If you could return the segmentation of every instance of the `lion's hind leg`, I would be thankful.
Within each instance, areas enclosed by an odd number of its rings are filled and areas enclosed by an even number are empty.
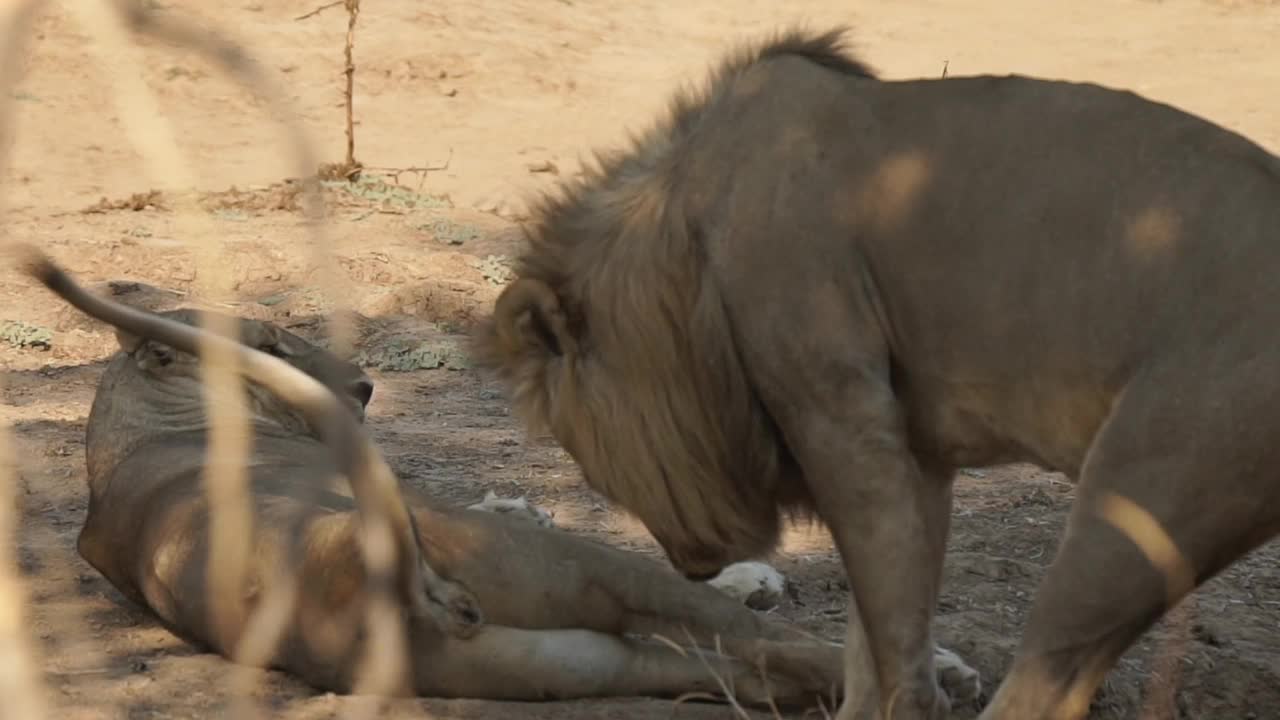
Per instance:
[[[1081,472],[1077,495],[1059,551],[1039,589],[1013,666],[983,713],[981,720],[1084,720],[1096,689],[1122,653],[1169,609],[1204,581],[1280,530],[1280,501],[1274,474],[1280,465],[1280,446],[1275,437],[1277,400],[1257,391],[1258,381],[1240,368],[1197,367],[1194,373],[1150,370],[1127,387],[1094,441]]]

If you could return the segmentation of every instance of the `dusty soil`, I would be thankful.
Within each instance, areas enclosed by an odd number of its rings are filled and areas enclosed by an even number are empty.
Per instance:
[[[579,168],[578,158],[645,125],[678,82],[701,79],[702,69],[729,45],[792,20],[851,23],[864,56],[887,77],[1013,72],[1108,83],[1191,109],[1280,151],[1280,4],[1272,2],[1081,0],[1072,3],[912,0],[858,6],[834,0],[649,3],[564,0],[387,0],[364,6],[356,44],[358,157],[369,166],[448,166],[436,171],[400,175],[401,188],[378,183],[327,189],[334,213],[328,236],[349,289],[342,299],[361,315],[361,346],[379,383],[368,422],[396,468],[409,481],[452,501],[475,502],[488,490],[521,495],[555,511],[559,526],[653,556],[654,546],[640,527],[586,493],[566,456],[547,442],[525,437],[497,392],[450,352],[499,290],[526,198]],[[206,275],[193,248],[213,243],[235,286],[221,306],[316,332],[326,308],[301,218],[278,183],[291,172],[265,105],[231,84],[215,67],[169,47],[144,42],[142,77],[158,96],[213,212],[204,236],[188,236],[163,195],[119,203],[158,184],[131,144],[89,34],[59,5],[40,16],[22,84],[14,95],[17,138],[3,182],[7,232],[39,241],[85,281],[104,282],[123,299],[156,308],[205,301],[194,293]],[[204,717],[220,711],[227,665],[172,638],[75,555],[74,540],[85,511],[83,422],[113,336],[54,303],[49,295],[8,273],[0,275],[0,318],[10,339],[48,340],[26,348],[0,341],[0,361],[10,372],[2,413],[13,426],[20,465],[21,563],[31,584],[31,620],[51,698],[63,717]],[[1173,695],[1179,718],[1280,718],[1280,551],[1272,545],[1215,579],[1186,604],[1186,633],[1165,622],[1122,660],[1095,703],[1095,718],[1136,717],[1145,697]],[[1073,491],[1061,478],[1021,465],[962,476],[939,624],[942,639],[977,665],[991,688],[1007,667],[1037,582],[1051,557]],[[236,33],[286,86],[328,162],[342,158],[341,49],[346,20],[340,8],[300,21],[313,0],[213,2],[157,0],[159,7]],[[844,623],[842,574],[825,534],[797,527],[776,559],[795,592],[777,611],[834,639]],[[423,700],[394,704],[395,715],[446,718],[602,718],[731,717],[726,707],[639,700],[523,705]],[[280,673],[262,673],[261,698],[288,717],[330,717],[347,701],[309,690]]]

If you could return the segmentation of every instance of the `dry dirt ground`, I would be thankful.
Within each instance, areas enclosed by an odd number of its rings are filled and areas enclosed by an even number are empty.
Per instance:
[[[567,456],[545,441],[525,438],[494,386],[466,368],[456,346],[500,288],[526,198],[577,171],[580,156],[648,123],[678,81],[699,80],[706,65],[731,44],[793,20],[851,23],[864,56],[888,78],[1011,72],[1107,83],[1186,107],[1280,151],[1280,3],[1195,0],[1076,0],[1070,3],[915,0],[859,4],[829,0],[638,3],[613,0],[385,0],[364,5],[356,44],[358,157],[370,166],[447,166],[437,171],[326,189],[334,211],[329,236],[349,287],[343,299],[362,316],[362,350],[379,384],[368,422],[394,466],[408,481],[453,501],[475,502],[489,489],[549,507],[566,530],[658,557],[644,530],[585,492]],[[191,246],[213,243],[236,284],[231,309],[315,332],[325,309],[301,221],[280,181],[291,173],[267,109],[207,64],[170,48],[143,43],[144,77],[172,121],[211,214],[212,230],[204,238],[183,235],[166,196],[143,197],[156,183],[133,148],[87,32],[59,5],[41,15],[16,102],[17,139],[3,183],[6,231],[42,243],[84,281],[103,283],[124,300],[158,308],[192,302],[201,271]],[[21,470],[21,564],[32,585],[31,630],[41,641],[42,668],[59,717],[205,717],[220,712],[228,665],[179,642],[125,600],[73,552],[85,508],[83,430],[95,383],[114,344],[110,334],[56,304],[48,294],[6,272],[0,275],[0,324],[0,361],[11,372],[2,412],[13,425]],[[1145,697],[1172,695],[1180,718],[1280,718],[1280,549],[1259,551],[1202,589],[1187,606],[1185,634],[1166,622],[1124,658],[1095,703],[1095,718],[1136,717]],[[1020,465],[962,476],[939,621],[941,639],[977,665],[991,688],[1007,667],[1038,579],[1051,558],[1073,490],[1061,478]],[[232,31],[284,82],[329,162],[342,159],[341,48],[346,19],[340,8],[300,21],[312,0],[153,1],[161,9]],[[775,560],[792,581],[792,595],[776,610],[829,637],[839,637],[844,620],[842,572],[824,534],[798,527]],[[728,718],[730,709],[641,700],[538,704],[419,700],[393,704],[394,716],[452,718]],[[279,673],[262,673],[261,696],[282,717],[329,717],[347,701],[312,691]]]

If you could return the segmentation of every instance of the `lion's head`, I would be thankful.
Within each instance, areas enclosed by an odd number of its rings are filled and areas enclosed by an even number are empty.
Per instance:
[[[107,390],[97,393],[88,428],[90,469],[117,461],[133,444],[160,433],[192,431],[207,427],[203,371],[197,357],[158,341],[141,338],[117,328],[116,335],[121,351],[108,365],[100,385]],[[242,345],[279,357],[308,375],[326,384],[361,423],[375,386],[361,368],[271,322],[232,317]],[[307,422],[304,413],[267,388],[246,378],[243,386],[253,422],[275,426],[287,433],[319,437],[319,430]],[[198,327],[201,313],[212,311],[184,308],[153,314],[158,318]]]
[[[715,279],[707,265],[697,208],[714,176],[700,171],[693,142],[704,110],[731,91],[731,80],[762,58],[792,53],[866,74],[864,67],[839,54],[841,30],[818,35],[794,32],[729,59],[702,94],[680,93],[667,121],[635,140],[628,151],[599,156],[597,165],[536,206],[527,233],[528,247],[516,265],[516,278],[499,296],[491,319],[479,326],[472,349],[480,366],[495,371],[507,388],[515,410],[534,430],[546,429],[578,463],[589,485],[640,518],[677,568],[691,578],[710,577],[730,563],[758,556],[777,543],[781,508],[803,509],[805,499],[780,438],[751,384]]]

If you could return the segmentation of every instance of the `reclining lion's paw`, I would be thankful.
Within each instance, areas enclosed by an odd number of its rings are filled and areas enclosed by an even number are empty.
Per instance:
[[[969,666],[954,652],[936,644],[934,655],[935,666],[939,682],[949,697],[953,708],[970,703],[980,695],[982,687],[980,675],[976,670]]]
[[[492,491],[488,491],[481,502],[470,505],[466,509],[498,513],[516,514],[526,516],[540,526],[550,528],[554,527],[553,517],[551,513],[531,504],[522,496],[515,498],[500,498]]]
[[[768,610],[778,605],[782,599],[786,584],[784,576],[774,568],[762,562],[748,561],[730,565],[723,569],[718,575],[707,582],[711,586],[744,603],[749,607],[756,610]]]
[[[436,587],[430,598],[433,613],[447,634],[465,640],[475,635],[484,623],[484,615],[479,603],[470,590],[455,582],[449,581],[442,587]]]

